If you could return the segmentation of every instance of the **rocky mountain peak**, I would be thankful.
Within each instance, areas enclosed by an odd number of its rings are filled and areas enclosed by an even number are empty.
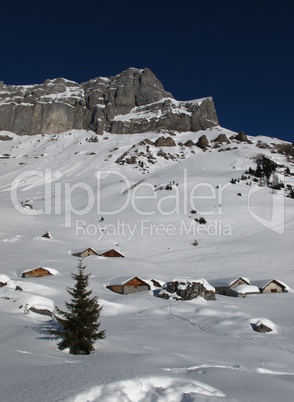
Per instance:
[[[80,84],[63,78],[47,79],[42,84],[28,85],[6,85],[0,81],[0,130],[10,131],[20,135],[47,134],[57,133],[73,129],[90,129],[99,134],[106,132],[120,134],[164,130],[180,131],[196,131],[219,125],[212,98],[207,98],[191,101],[176,101],[170,92],[165,91],[162,84],[149,68],[139,69],[131,67],[116,76],[108,77],[98,77]]]

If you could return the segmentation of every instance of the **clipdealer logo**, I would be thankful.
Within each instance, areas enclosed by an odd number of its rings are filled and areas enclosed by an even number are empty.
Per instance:
[[[249,213],[253,218],[255,220],[263,226],[272,231],[278,234],[283,234],[285,229],[285,199],[284,194],[275,194],[275,192],[272,192],[272,201],[270,209],[270,218],[268,219],[257,213],[254,209],[255,201],[254,203],[254,198],[255,198],[268,188],[263,187],[255,186],[251,187],[248,193],[247,206]]]
[[[16,210],[25,215],[64,215],[64,227],[72,227],[78,217],[83,217],[94,211],[97,215],[114,216],[119,214],[129,207],[142,219],[157,214],[164,216],[177,215],[188,215],[190,210],[197,209],[198,215],[222,217],[223,211],[223,197],[227,188],[231,187],[231,183],[220,184],[214,187],[210,183],[200,182],[193,185],[189,182],[187,169],[183,169],[183,176],[179,187],[174,186],[168,195],[156,191],[153,185],[145,181],[133,183],[125,175],[118,171],[96,171],[96,182],[91,184],[82,181],[73,183],[62,180],[62,172],[45,169],[44,171],[38,170],[28,170],[18,175],[13,181],[10,188],[11,201]],[[256,210],[255,196],[260,194],[264,187],[254,186],[249,189],[247,200],[247,208],[251,217],[266,228],[280,234],[284,233],[285,210],[283,194],[272,194],[271,216],[268,220]],[[39,208],[29,209],[22,208],[21,196],[36,187],[43,189],[43,203],[39,204]],[[114,184],[120,183],[121,190],[117,198],[120,202],[110,203],[108,197],[103,197],[104,191]],[[75,206],[74,196],[77,192],[81,195],[82,205]],[[198,201],[202,201],[202,205],[207,204],[208,210],[200,211]],[[214,204],[214,208],[209,209],[208,205]],[[142,210],[142,201],[145,206]],[[258,205],[262,204],[261,200]]]

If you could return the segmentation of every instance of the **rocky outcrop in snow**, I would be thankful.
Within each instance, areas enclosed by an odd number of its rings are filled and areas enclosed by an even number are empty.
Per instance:
[[[168,299],[173,298],[177,300],[190,300],[200,296],[208,300],[215,300],[215,290],[205,279],[191,280],[176,279],[170,282],[166,282],[163,286],[162,290],[158,294],[158,298]]]
[[[202,149],[206,149],[209,144],[209,142],[206,136],[207,135],[202,135],[199,139],[196,145]]]
[[[190,101],[176,101],[170,93],[164,90],[163,85],[148,68],[142,69],[129,68],[120,74],[110,78],[99,77],[81,84],[61,78],[46,80],[43,84],[29,85],[6,85],[0,81],[0,130],[10,131],[19,135],[49,134],[62,132],[73,129],[90,129],[99,134],[106,132],[119,134],[144,132],[161,130],[186,131],[196,131],[219,125],[213,101],[211,97]]]

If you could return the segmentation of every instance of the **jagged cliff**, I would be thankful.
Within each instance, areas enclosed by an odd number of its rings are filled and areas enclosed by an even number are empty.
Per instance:
[[[10,131],[19,135],[50,134],[62,132],[72,129],[90,129],[99,134],[106,132],[120,134],[163,130],[186,131],[196,131],[219,125],[212,97],[188,101],[176,101],[169,92],[165,91],[162,84],[148,68],[142,69],[130,68],[113,77],[99,77],[81,84],[61,78],[46,80],[43,84],[29,85],[6,85],[0,81],[0,130]]]

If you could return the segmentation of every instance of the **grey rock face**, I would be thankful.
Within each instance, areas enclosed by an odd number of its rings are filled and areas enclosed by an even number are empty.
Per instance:
[[[165,91],[162,84],[148,68],[142,69],[130,68],[113,77],[99,77],[81,84],[61,78],[46,81],[42,84],[21,86],[9,85],[0,82],[0,130],[10,131],[20,135],[45,134],[57,133],[73,129],[90,129],[99,134],[106,132],[121,134],[162,130],[187,131],[196,131],[219,125],[212,98],[206,98],[193,101],[180,102],[175,100],[169,92]]]
[[[218,122],[212,98],[206,98],[205,100],[186,102],[177,101],[172,98],[164,98],[157,102],[138,107],[134,107],[129,114],[116,116],[112,121],[110,131],[113,133],[135,133],[148,131],[167,130],[171,130],[180,132],[204,130],[210,127],[216,126]]]
[[[8,86],[4,85],[0,91],[0,130],[10,131],[20,135],[42,134],[57,133],[75,128],[80,129],[85,128],[85,122],[88,112],[85,106],[84,94],[81,86],[73,82],[59,78],[60,79],[46,80],[42,85],[20,86]]]

